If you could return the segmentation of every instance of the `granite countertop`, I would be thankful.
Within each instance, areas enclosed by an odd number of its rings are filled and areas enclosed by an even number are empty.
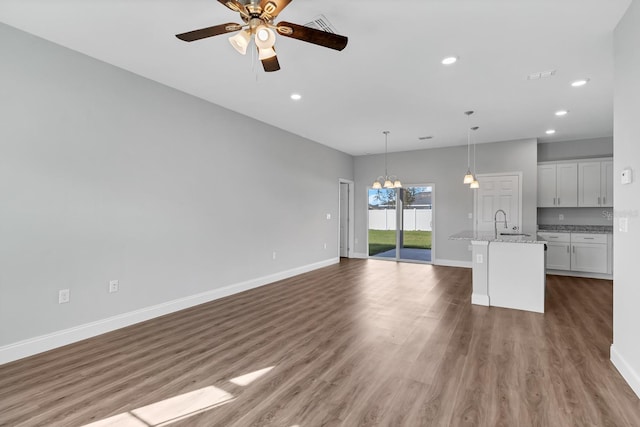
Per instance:
[[[474,241],[497,242],[517,243],[536,244],[543,244],[548,242],[538,237],[537,232],[530,232],[524,231],[524,235],[512,236],[514,235],[500,235],[500,229],[497,237],[493,231],[487,232],[478,232],[470,230],[466,230],[455,234],[449,237],[450,240],[463,240]]]
[[[538,232],[567,232],[585,233],[602,234],[613,233],[613,226],[602,226],[580,225],[548,225],[538,224]]]

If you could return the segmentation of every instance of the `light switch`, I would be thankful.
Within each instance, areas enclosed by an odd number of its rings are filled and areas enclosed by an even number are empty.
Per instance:
[[[625,185],[626,184],[630,184],[632,181],[632,170],[630,169],[624,169],[621,173],[621,184]]]
[[[331,219],[331,214],[329,213],[326,214],[326,219],[329,220]]]
[[[619,232],[628,232],[628,218],[619,218]]]

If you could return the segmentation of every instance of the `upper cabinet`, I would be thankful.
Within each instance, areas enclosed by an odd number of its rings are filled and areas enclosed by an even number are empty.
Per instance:
[[[547,163],[538,165],[538,172],[537,207],[574,207],[578,206],[578,166],[577,162],[560,162],[556,163]]]
[[[608,159],[606,160],[580,161],[578,164],[578,206],[585,207],[609,207],[613,206],[613,161]]]
[[[613,161],[609,159],[590,159],[582,160],[542,163],[538,164],[538,170],[537,207],[613,207]]]

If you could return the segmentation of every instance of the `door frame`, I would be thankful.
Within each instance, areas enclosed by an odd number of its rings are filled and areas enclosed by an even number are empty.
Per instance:
[[[355,204],[354,199],[354,190],[355,184],[353,180],[339,178],[338,189],[338,210],[337,233],[338,238],[337,245],[337,255],[339,259],[341,256],[340,248],[341,238],[341,233],[340,226],[342,219],[341,217],[342,213],[341,199],[342,184],[347,184],[348,192],[348,213],[346,226],[348,235],[347,241],[348,243],[347,254],[347,258],[352,258],[354,253],[355,230],[353,224]]]
[[[518,198],[519,214],[518,223],[521,231],[523,226],[522,221],[523,199],[522,191],[523,181],[523,172],[503,172],[491,173],[477,174],[476,176],[480,178],[485,177],[515,176],[519,176],[518,183]],[[477,191],[474,191],[474,208],[473,213],[474,217],[473,224],[473,230],[477,232],[478,224],[478,200]]]
[[[435,212],[436,184],[432,182],[431,183],[421,184],[403,184],[403,188],[410,187],[431,187],[432,214],[431,223],[431,261],[425,261],[405,259],[400,258],[399,242],[400,244],[399,226],[404,226],[403,221],[404,221],[403,214],[404,205],[401,198],[396,193],[396,254],[395,258],[378,257],[369,255],[369,224],[368,201],[368,196],[369,190],[373,188],[370,186],[367,187],[367,220],[366,224],[367,236],[366,244],[367,252],[367,258],[410,263],[431,264],[435,263],[436,246],[435,239],[436,234],[435,229],[436,217]],[[393,189],[397,191],[399,189]]]

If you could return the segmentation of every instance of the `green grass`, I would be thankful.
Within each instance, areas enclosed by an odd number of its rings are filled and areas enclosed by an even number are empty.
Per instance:
[[[392,230],[369,230],[369,255],[375,255],[395,248],[396,242],[396,232]],[[432,235],[431,231],[404,231],[404,248],[431,249],[431,239]]]

